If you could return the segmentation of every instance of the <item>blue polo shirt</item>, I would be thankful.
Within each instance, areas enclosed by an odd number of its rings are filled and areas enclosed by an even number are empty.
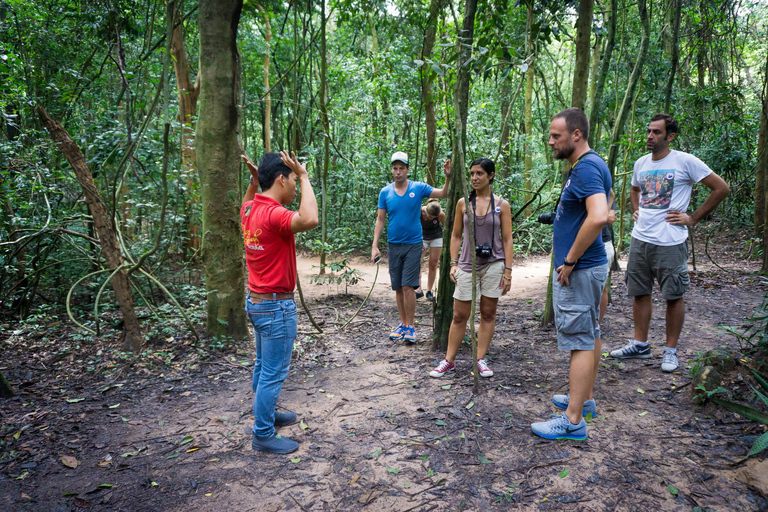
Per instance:
[[[568,176],[562,192],[553,227],[553,240],[554,262],[556,268],[562,265],[575,240],[576,236],[587,216],[586,199],[594,194],[605,194],[607,200],[610,194],[612,182],[609,170],[603,159],[595,151],[591,151],[579,159]],[[607,258],[601,233],[598,233],[595,240],[578,260],[573,270],[594,267],[607,264]]]
[[[406,192],[401,196],[396,193],[393,182],[380,191],[377,208],[386,210],[388,219],[387,232],[388,244],[414,244],[422,242],[422,231],[420,219],[422,200],[430,196],[434,189],[426,183],[409,180]]]

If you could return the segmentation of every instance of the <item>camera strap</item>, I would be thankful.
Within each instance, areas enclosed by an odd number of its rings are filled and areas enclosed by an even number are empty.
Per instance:
[[[476,208],[476,197],[473,197],[471,202],[472,206],[473,214],[473,226],[474,228],[473,233],[474,241],[474,245],[477,246],[477,239]],[[492,227],[491,244],[493,244],[493,239],[495,231],[495,204],[493,191],[491,189],[491,207],[489,211],[492,216]]]
[[[560,194],[557,199],[554,208],[554,212],[557,212],[562,194],[564,191],[568,181],[573,171],[582,158],[592,153],[597,154],[597,152],[592,149],[580,156],[578,160],[576,160],[569,170],[564,184]]]

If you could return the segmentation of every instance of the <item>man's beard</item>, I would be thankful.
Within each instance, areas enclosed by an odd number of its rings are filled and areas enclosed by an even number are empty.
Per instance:
[[[554,154],[554,158],[559,160],[562,159],[566,159],[570,157],[574,153],[575,149],[574,145],[570,145],[558,150],[555,150]]]

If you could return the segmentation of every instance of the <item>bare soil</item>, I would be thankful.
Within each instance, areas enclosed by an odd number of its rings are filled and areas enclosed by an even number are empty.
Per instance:
[[[756,274],[757,263],[741,258],[739,238],[730,236],[707,247],[720,269],[697,247],[699,260],[686,301],[687,317],[679,352],[683,368],[669,375],[659,371],[664,333],[664,303],[657,295],[651,329],[654,359],[618,362],[604,357],[595,389],[599,415],[590,422],[588,441],[546,441],[533,435],[528,425],[558,411],[551,401],[552,393],[567,392],[568,356],[557,351],[554,328],[540,328],[538,316],[543,309],[550,261],[542,256],[517,263],[511,293],[499,301],[496,333],[487,359],[496,375],[481,381],[480,394],[472,394],[470,347],[463,347],[454,372],[439,380],[426,375],[444,355],[431,351],[432,306],[422,298],[417,304],[417,344],[407,345],[387,339],[397,317],[385,265],[381,266],[373,294],[355,320],[341,333],[337,328],[354,313],[372,285],[376,268],[363,260],[353,261],[365,279],[355,286],[310,284],[316,260],[301,259],[300,274],[309,306],[327,334],[318,336],[302,313],[293,364],[278,407],[298,412],[301,422],[281,429],[281,434],[300,441],[300,450],[285,457],[254,452],[250,447],[252,343],[247,340],[211,354],[180,331],[148,346],[149,352],[137,360],[118,358],[118,340],[84,341],[78,349],[61,351],[66,326],[42,325],[37,331],[6,325],[0,333],[1,369],[17,390],[17,397],[0,400],[0,511],[278,511],[409,511],[494,509],[616,511],[767,510],[765,454],[738,465],[762,427],[712,405],[697,408],[692,401],[688,365],[698,352],[722,345],[738,350],[737,341],[720,326],[743,326],[768,290]],[[613,272],[612,302],[605,317],[604,353],[623,344],[632,334],[631,302],[626,296],[622,273]],[[746,369],[738,365],[729,382],[746,393]]]

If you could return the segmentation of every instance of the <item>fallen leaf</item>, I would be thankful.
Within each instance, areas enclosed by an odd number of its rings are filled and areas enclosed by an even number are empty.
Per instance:
[[[449,384],[441,386],[441,389],[446,390],[452,389],[451,388],[451,384]]]
[[[379,448],[372,453],[371,454],[371,458],[375,458],[379,456],[381,454],[382,450],[383,449]]]
[[[473,401],[471,401],[464,407],[469,410],[470,409],[475,405]]]
[[[643,389],[639,388],[638,387],[637,392],[641,394],[645,394],[645,391]]]
[[[77,398],[73,399],[67,399],[66,401],[69,403],[75,403],[80,402],[85,400],[85,398]]]
[[[108,406],[109,409],[114,409],[120,406],[122,404],[118,403],[117,404],[111,405]]]
[[[293,463],[299,463],[303,460],[300,458],[293,458],[289,460]]]
[[[671,485],[668,485],[667,489],[672,495],[677,496],[679,492],[675,487],[670,484]]]
[[[159,485],[157,482],[152,481],[151,484],[151,486],[156,487]]]
[[[402,470],[398,469],[388,467],[387,466],[386,471],[390,473],[397,474],[401,472],[401,471]]]
[[[63,456],[61,459],[62,464],[66,466],[67,467],[74,469],[78,467],[78,462],[76,458],[72,456]]]
[[[565,478],[569,473],[569,471],[566,467],[562,472],[559,473],[559,477],[561,478]]]
[[[644,411],[640,413],[639,412],[638,416],[642,417],[648,414],[648,411]]]
[[[355,475],[350,481],[348,485],[352,485],[353,484],[360,478],[360,475]]]
[[[186,436],[179,442],[179,446],[186,444],[192,441],[193,440],[193,436]]]
[[[435,423],[438,426],[445,426],[448,424],[445,421],[437,419]]]
[[[487,458],[483,455],[478,453],[477,458],[482,464],[489,464],[494,463],[489,459]]]
[[[301,420],[300,423],[300,428],[304,430],[308,429],[309,428],[307,424],[303,421],[305,420]]]
[[[186,453],[190,453],[198,450],[202,447],[196,446],[191,448],[187,450],[186,449]]]

